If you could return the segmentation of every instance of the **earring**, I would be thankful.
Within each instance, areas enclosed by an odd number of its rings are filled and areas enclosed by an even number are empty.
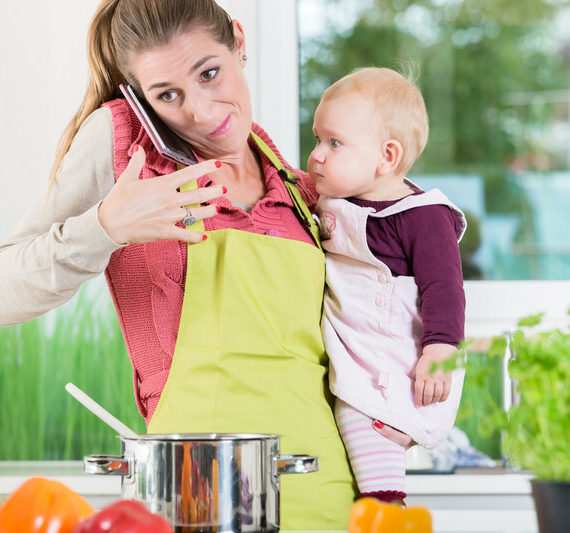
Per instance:
[[[242,59],[244,62],[247,61],[248,58],[246,54],[243,54]]]

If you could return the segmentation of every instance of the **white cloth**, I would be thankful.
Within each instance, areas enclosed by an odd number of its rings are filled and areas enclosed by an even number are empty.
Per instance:
[[[332,393],[356,409],[411,436],[414,441],[427,448],[433,448],[444,439],[454,423],[463,385],[464,371],[460,369],[453,371],[450,397],[446,401],[416,408],[414,404],[414,371],[418,358],[422,353],[420,342],[422,333],[421,298],[414,277],[404,276],[393,277],[389,268],[372,254],[367,245],[366,228],[367,217],[384,217],[409,209],[425,205],[443,204],[449,206],[461,222],[464,230],[465,220],[462,212],[437,188],[420,195],[412,195],[375,214],[373,208],[362,208],[345,200],[321,197],[318,206],[327,258],[326,265],[326,287],[322,327],[325,346],[331,361],[329,381]]]

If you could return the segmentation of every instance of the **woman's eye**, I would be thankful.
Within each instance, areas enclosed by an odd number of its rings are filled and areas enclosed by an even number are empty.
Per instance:
[[[216,77],[218,70],[218,68],[212,68],[201,73],[201,80],[206,82],[211,80]]]
[[[167,102],[172,102],[175,98],[176,100],[177,95],[175,91],[171,90],[172,91],[167,91],[161,94],[159,97],[162,101]]]

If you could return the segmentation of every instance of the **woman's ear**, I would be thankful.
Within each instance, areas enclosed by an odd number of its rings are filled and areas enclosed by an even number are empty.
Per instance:
[[[241,63],[246,54],[245,43],[245,36],[243,28],[239,21],[233,18],[232,23],[233,29],[236,46],[236,52],[238,56]]]
[[[403,155],[403,148],[400,142],[395,139],[389,139],[383,143],[377,168],[380,175],[384,175],[395,172],[399,165]]]

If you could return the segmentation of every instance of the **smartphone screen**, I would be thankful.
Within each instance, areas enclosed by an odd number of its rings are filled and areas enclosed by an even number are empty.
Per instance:
[[[128,102],[158,151],[162,156],[176,163],[186,166],[198,163],[197,159],[190,145],[171,130],[161,121],[152,108],[145,99],[139,99],[130,85],[121,84],[119,87]]]

